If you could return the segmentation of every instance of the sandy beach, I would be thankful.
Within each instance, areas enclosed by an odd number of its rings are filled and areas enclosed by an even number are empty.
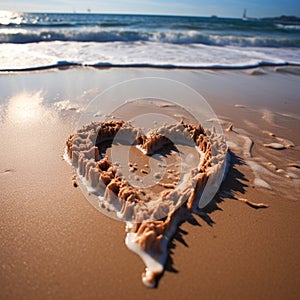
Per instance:
[[[230,299],[300,299],[300,222],[299,217],[300,167],[300,101],[300,67],[291,66],[234,70],[200,70],[141,68],[90,68],[78,67],[26,72],[0,72],[0,134],[2,141],[0,161],[0,244],[0,299]],[[124,242],[125,224],[107,217],[91,206],[79,189],[72,186],[72,169],[62,158],[66,139],[75,130],[78,119],[88,103],[107,88],[122,81],[141,77],[159,77],[173,79],[188,85],[201,94],[211,106],[221,121],[231,153],[231,164],[228,175],[213,203],[206,209],[207,219],[195,215],[194,219],[181,225],[170,245],[170,255],[164,273],[155,289],[147,289],[140,280],[144,265],[140,258],[128,250]],[[240,199],[267,204],[268,208],[255,209],[244,203]],[[274,149],[274,144],[281,145],[281,149]],[[225,131],[232,124],[232,131]]]

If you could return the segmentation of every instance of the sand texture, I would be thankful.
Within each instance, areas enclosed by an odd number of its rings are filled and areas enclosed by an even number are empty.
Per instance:
[[[2,143],[0,161],[0,299],[280,299],[300,299],[300,221],[299,216],[300,168],[300,102],[300,76],[297,68],[289,69],[269,67],[253,72],[241,70],[236,71],[132,69],[105,69],[75,68],[23,73],[0,73],[0,134]],[[62,158],[66,140],[76,127],[77,120],[88,102],[106,88],[123,80],[147,76],[157,76],[170,78],[186,83],[203,95],[219,117],[231,152],[231,166],[227,177],[215,199],[201,215],[191,214],[187,221],[182,224],[170,244],[166,268],[155,289],[147,289],[140,280],[145,265],[138,256],[128,250],[124,242],[125,234],[125,224],[102,214],[91,206],[80,190],[72,185],[72,169]]]

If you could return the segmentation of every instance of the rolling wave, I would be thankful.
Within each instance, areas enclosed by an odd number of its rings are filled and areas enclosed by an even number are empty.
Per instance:
[[[0,12],[0,70],[26,70],[64,66],[62,65],[133,67],[146,66],[166,68],[170,67],[183,68],[243,68],[252,66],[267,65],[300,64],[300,24],[296,22],[270,21],[257,20],[245,21],[241,19],[196,17],[135,15],[83,14],[51,13],[24,13]]]
[[[277,28],[287,30],[293,30],[291,31],[295,30],[300,31],[300,25],[290,25],[280,24],[276,24]]]
[[[0,29],[0,43],[15,43],[19,44],[26,43],[34,43],[48,41],[48,42],[55,41],[91,42],[96,42],[100,43],[109,42],[134,42],[141,41],[180,44],[199,44],[217,46],[261,47],[293,47],[300,48],[300,37],[288,38],[283,37],[259,36],[247,36],[227,35],[203,33],[194,30],[186,31],[157,31],[127,30],[107,30],[97,27],[83,27],[74,29],[62,29],[52,30],[54,28],[37,30],[29,30],[22,28],[8,28]]]

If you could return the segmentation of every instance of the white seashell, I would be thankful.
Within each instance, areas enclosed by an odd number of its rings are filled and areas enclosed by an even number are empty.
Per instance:
[[[277,143],[270,143],[268,144],[263,144],[264,147],[266,147],[278,150],[286,149],[286,148],[283,144]]]

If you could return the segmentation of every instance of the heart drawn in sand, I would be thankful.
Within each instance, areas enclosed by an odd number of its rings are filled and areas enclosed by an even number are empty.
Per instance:
[[[104,122],[94,122],[84,127],[74,136],[69,140],[68,152],[73,164],[77,169],[79,178],[90,187],[90,192],[102,199],[101,208],[116,212],[118,218],[126,221],[139,222],[146,220],[155,220],[163,218],[187,201],[194,203],[194,197],[200,197],[204,190],[210,175],[209,171],[218,163],[216,155],[212,158],[211,139],[200,125],[187,124],[182,121],[175,124],[165,125],[155,130],[151,130],[145,134],[141,128],[133,127],[130,123],[120,120],[111,120]]]
[[[176,231],[178,225],[192,212],[196,212],[208,204],[218,190],[224,175],[227,149],[223,133],[216,117],[209,105],[193,90],[177,82],[158,78],[144,78],[119,84],[105,92],[89,105],[79,122],[76,132],[68,138],[65,157],[74,167],[79,185],[83,193],[90,203],[101,212],[118,220],[126,221],[126,235],[125,242],[128,248],[142,258],[146,266],[141,280],[147,287],[155,287],[158,278],[163,272],[167,257],[169,243]],[[160,97],[148,98],[141,97],[144,93],[152,95],[158,90]],[[168,101],[168,95],[171,90],[177,101]]]

